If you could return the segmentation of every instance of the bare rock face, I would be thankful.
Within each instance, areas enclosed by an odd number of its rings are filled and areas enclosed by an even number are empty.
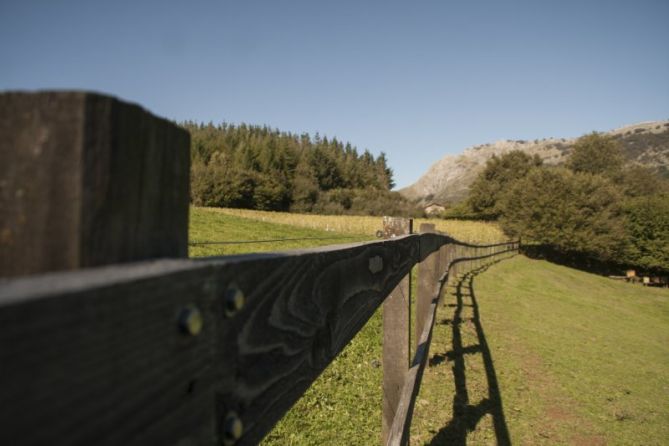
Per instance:
[[[549,138],[530,141],[518,140],[504,140],[467,148],[461,155],[447,155],[432,165],[424,175],[415,183],[398,191],[407,198],[424,204],[431,201],[446,203],[456,203],[466,198],[471,184],[484,167],[488,159],[495,155],[499,156],[514,150],[520,150],[530,155],[538,155],[546,165],[556,165],[564,163],[576,138]],[[628,162],[656,169],[665,176],[669,176],[669,120],[640,123],[605,132],[620,141]]]

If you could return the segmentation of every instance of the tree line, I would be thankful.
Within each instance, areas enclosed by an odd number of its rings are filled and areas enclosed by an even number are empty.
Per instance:
[[[518,150],[489,160],[485,168],[472,185],[468,199],[460,210],[482,219],[498,220],[506,234],[549,247],[564,254],[584,257],[611,263],[634,266],[649,270],[669,272],[669,182],[647,168],[626,164],[618,141],[608,136],[594,132],[579,138],[572,148],[566,166],[544,166],[537,156],[532,157]]]
[[[306,133],[299,135],[280,131],[265,126],[222,124],[218,125],[187,122],[180,124],[191,133],[191,202],[196,205],[329,214],[413,215],[420,211],[396,192],[390,191],[394,185],[392,170],[383,151],[376,157],[366,150],[360,154],[356,147],[333,138],[321,137],[317,132],[313,137]]]

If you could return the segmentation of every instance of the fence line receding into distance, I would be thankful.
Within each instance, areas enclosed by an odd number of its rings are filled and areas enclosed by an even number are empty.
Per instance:
[[[452,277],[518,250],[518,242],[480,246],[460,242],[425,225],[414,235],[407,219],[384,218],[385,240],[293,251],[186,260],[187,230],[182,213],[188,206],[188,139],[174,127],[136,107],[107,97],[83,93],[0,94],[0,114],[6,124],[2,128],[0,170],[10,191],[24,191],[0,196],[3,214],[0,265],[0,329],[0,378],[5,384],[0,392],[0,444],[152,444],[251,445],[259,442],[384,303],[384,387],[382,444],[406,445],[414,404],[427,358],[436,311],[443,285]],[[411,315],[411,270],[418,265],[415,315]],[[37,168],[28,181],[6,169],[7,162],[23,173]],[[416,326],[414,357],[409,359],[411,318]],[[70,164],[57,164],[59,149],[74,161]],[[46,249],[28,235],[38,227]],[[50,219],[24,219],[32,212]],[[82,182],[68,183],[73,175]],[[76,195],[77,201],[61,205]]]

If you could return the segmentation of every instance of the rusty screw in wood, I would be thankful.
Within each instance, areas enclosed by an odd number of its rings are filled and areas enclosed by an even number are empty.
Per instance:
[[[237,285],[233,283],[226,289],[224,297],[224,304],[225,314],[228,318],[234,316],[237,312],[241,310],[244,305],[245,298],[243,293]]]
[[[202,315],[198,308],[193,305],[189,305],[182,309],[179,315],[179,327],[182,332],[189,335],[194,336],[198,335],[202,330],[204,322]]]
[[[229,412],[226,416],[223,422],[223,428],[222,432],[223,436],[223,446],[229,446],[234,445],[241,437],[243,433],[243,424],[241,420],[238,415],[234,412]]]

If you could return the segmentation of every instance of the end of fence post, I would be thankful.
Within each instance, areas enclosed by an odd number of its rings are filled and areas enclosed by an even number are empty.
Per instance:
[[[162,257],[186,257],[189,198],[190,138],[187,131],[164,119],[156,117],[137,105],[121,101],[113,97],[87,92],[9,92],[0,94],[0,176],[4,192],[0,196],[0,276],[9,277]]]

